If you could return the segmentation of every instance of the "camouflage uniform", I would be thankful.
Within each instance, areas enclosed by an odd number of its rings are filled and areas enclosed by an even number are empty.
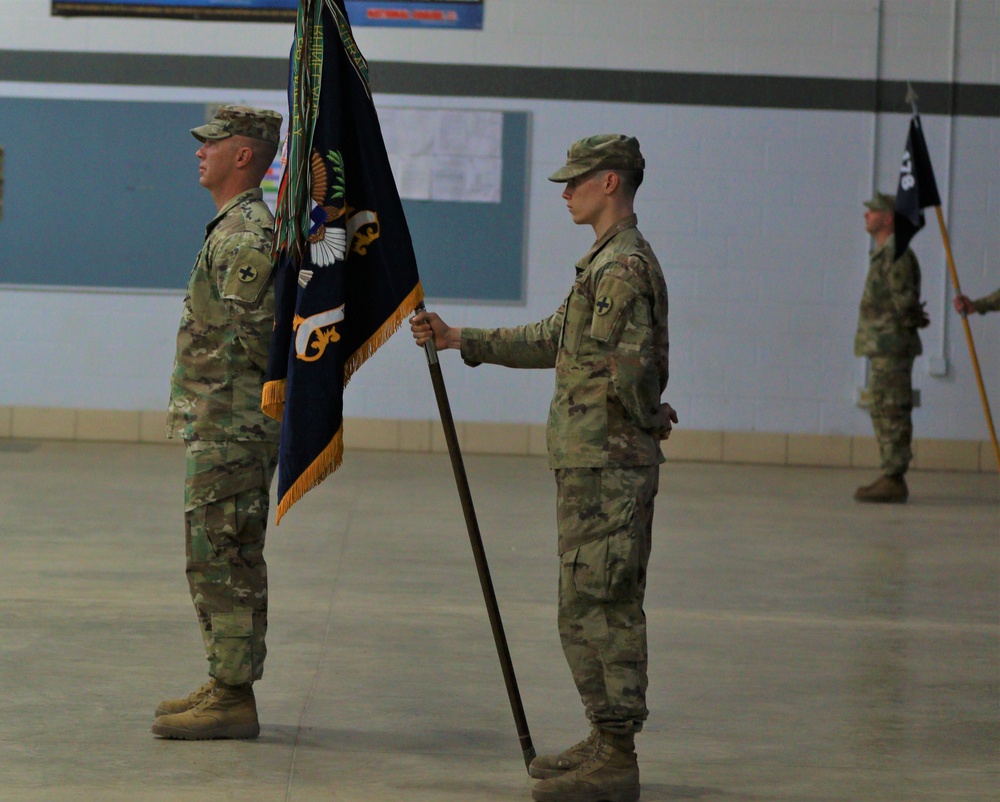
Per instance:
[[[556,385],[546,426],[549,463],[556,473],[560,568],[558,620],[563,649],[590,719],[603,730],[619,733],[637,732],[646,718],[647,656],[643,602],[650,546],[653,502],[657,490],[661,440],[671,428],[660,398],[668,379],[667,291],[659,263],[630,215],[611,227],[576,266],[577,276],[571,292],[555,314],[537,323],[490,330],[462,328],[461,354],[468,364],[493,363],[519,368],[556,368]]]
[[[906,473],[911,457],[913,391],[911,383],[912,366],[915,357],[923,352],[917,329],[925,322],[920,302],[921,281],[919,265],[912,251],[908,248],[899,259],[894,259],[895,238],[891,235],[870,254],[870,265],[861,302],[854,351],[855,355],[869,357],[871,369],[869,383],[871,419],[880,450],[882,471],[887,476],[901,476]]]
[[[973,309],[979,314],[985,314],[989,312],[1000,311],[1000,288],[993,293],[972,301]]]
[[[274,220],[257,187],[238,195],[224,206],[206,228],[206,237],[190,277],[178,334],[167,429],[168,436],[184,438],[187,448],[185,507],[187,574],[209,661],[209,674],[230,686],[260,679],[264,662],[267,598],[266,568],[263,553],[271,481],[276,464],[279,424],[261,412],[261,393],[275,311],[270,251]]]

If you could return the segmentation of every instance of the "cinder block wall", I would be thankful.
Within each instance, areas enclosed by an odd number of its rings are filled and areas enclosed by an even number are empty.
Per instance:
[[[560,163],[570,140],[597,131],[622,130],[638,135],[651,167],[636,203],[641,227],[662,261],[671,296],[672,375],[666,398],[680,411],[683,432],[712,432],[733,444],[735,435],[797,442],[803,437],[853,443],[871,435],[869,417],[855,402],[865,379],[864,363],[852,355],[852,337],[870,242],[862,230],[861,201],[876,186],[894,187],[908,124],[902,82],[910,79],[924,95],[921,108],[964,290],[976,296],[1000,286],[1000,134],[998,130],[1000,7],[994,2],[830,0],[620,0],[609,15],[607,0],[489,0],[482,32],[357,29],[359,43],[371,63],[380,106],[516,109],[530,115],[525,299],[520,306],[429,302],[453,324],[494,326],[541,319],[559,306],[572,279],[572,265],[591,244],[592,233],[573,226],[548,175]],[[0,97],[145,101],[285,103],[280,84],[292,30],[289,25],[50,17],[48,0],[0,3]],[[124,410],[139,417],[164,406],[183,288],[190,264],[177,265],[177,292],[159,294],[11,286],[4,284],[4,221],[0,219],[0,403],[16,410],[69,409],[86,432],[92,411]],[[931,320],[913,376],[923,399],[914,419],[918,439],[980,445],[983,415],[959,321],[952,311],[943,253],[933,218],[915,241]],[[553,378],[546,371],[466,370],[452,354],[443,357],[455,417],[465,426],[536,427],[544,423]],[[402,427],[434,417],[435,404],[421,356],[403,331],[355,376],[344,403],[351,418],[399,421]],[[1000,314],[972,320],[989,398],[1000,399]],[[247,84],[233,89],[226,63],[255,58]],[[950,112],[951,84],[979,102]],[[474,245],[503,232],[460,232]],[[5,205],[18,203],[18,184],[6,181]],[[533,83],[519,85],[513,68],[532,68]],[[45,249],[40,242],[37,271],[46,274]],[[98,149],[89,155],[96,165],[113,156]]]

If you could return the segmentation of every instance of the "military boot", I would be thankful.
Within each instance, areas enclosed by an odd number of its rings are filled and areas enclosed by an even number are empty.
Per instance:
[[[182,698],[164,700],[159,703],[155,711],[155,717],[183,712],[193,707],[214,690],[216,680],[212,677],[209,681],[186,697]]]
[[[908,489],[903,475],[895,476],[884,475],[871,484],[860,487],[855,491],[854,497],[856,501],[875,503],[906,503],[908,496]]]
[[[243,739],[257,737],[260,730],[254,696],[251,684],[228,687],[216,681],[214,689],[191,708],[183,712],[158,716],[150,729],[154,735],[167,738],[195,740],[228,738]]]
[[[595,726],[588,737],[584,740],[555,755],[539,755],[531,761],[528,772],[531,777],[538,779],[552,778],[560,776],[566,772],[577,768],[586,760],[595,749],[598,734],[598,730]]]
[[[537,802],[638,802],[640,795],[639,772],[634,747],[634,738],[633,734],[619,735],[600,730],[594,744],[594,750],[580,766],[557,777],[542,780],[532,789],[532,798]]]

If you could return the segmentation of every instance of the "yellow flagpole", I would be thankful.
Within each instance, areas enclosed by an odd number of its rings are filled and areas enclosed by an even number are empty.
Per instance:
[[[987,396],[971,331],[967,317],[964,313],[961,317],[982,403],[991,437],[993,448],[999,471],[1000,471],[1000,450]],[[948,232],[945,224],[941,207],[939,205],[935,207],[951,279],[956,295],[961,295],[960,285],[952,253]]]

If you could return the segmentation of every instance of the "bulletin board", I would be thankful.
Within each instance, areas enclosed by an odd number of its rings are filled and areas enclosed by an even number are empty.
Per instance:
[[[209,194],[198,183],[197,143],[188,131],[204,121],[206,105],[198,103],[74,100],[0,97],[0,148],[4,148],[4,200],[0,228],[0,285],[172,290],[183,290],[215,207]],[[403,200],[425,293],[431,298],[523,303],[528,114],[504,111],[502,191],[499,204]]]

